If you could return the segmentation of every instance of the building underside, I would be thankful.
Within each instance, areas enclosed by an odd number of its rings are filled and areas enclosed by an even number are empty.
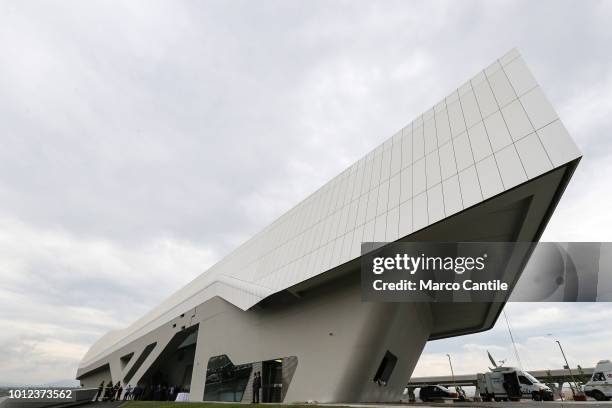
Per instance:
[[[96,387],[102,380],[142,386],[173,385],[190,392],[190,401],[250,401],[253,373],[260,370],[263,379],[262,398],[263,402],[380,402],[399,401],[424,346],[427,341],[482,331],[492,327],[503,307],[503,303],[370,303],[361,301],[359,262],[358,258],[268,296],[246,311],[217,296],[184,312],[170,321],[105,356],[79,368],[77,377],[85,387]],[[405,241],[538,241],[578,162],[574,160],[566,164],[400,239]],[[517,280],[529,254],[525,254],[514,270]]]

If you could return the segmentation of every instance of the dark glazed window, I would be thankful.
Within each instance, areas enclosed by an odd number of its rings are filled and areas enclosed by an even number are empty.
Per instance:
[[[592,382],[593,381],[605,381],[606,379],[603,372],[597,372],[593,374]]]
[[[250,377],[252,369],[252,364],[234,365],[227,355],[218,355],[210,358],[208,362],[204,395],[204,401],[215,401],[240,402]]]
[[[397,357],[389,351],[386,352],[373,379],[373,381],[381,385],[386,386],[396,365],[397,361]]]
[[[125,368],[130,361],[134,354],[133,352],[131,353],[130,353],[121,357],[120,360],[122,370]]]

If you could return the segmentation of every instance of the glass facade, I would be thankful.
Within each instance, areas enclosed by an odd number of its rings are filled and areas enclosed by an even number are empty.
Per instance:
[[[252,364],[234,365],[227,355],[220,355],[209,358],[207,367],[204,397],[204,401],[214,401],[237,402],[241,401],[252,371]]]

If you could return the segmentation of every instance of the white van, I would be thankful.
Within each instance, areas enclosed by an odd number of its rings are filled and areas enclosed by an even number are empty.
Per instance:
[[[583,386],[583,390],[586,395],[600,401],[608,401],[612,396],[612,362],[609,360],[602,360],[597,363],[592,376],[590,380]]]
[[[477,392],[484,401],[499,401],[506,400],[517,401],[523,398],[529,398],[539,401],[550,401],[554,400],[552,390],[548,386],[542,383],[527,372],[513,367],[494,367],[491,372],[485,373],[477,374]]]

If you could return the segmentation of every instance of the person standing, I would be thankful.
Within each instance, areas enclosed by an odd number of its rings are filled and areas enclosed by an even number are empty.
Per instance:
[[[106,383],[106,385],[104,391],[103,401],[108,401],[112,399],[113,391],[113,386],[112,379]]]
[[[118,390],[118,388],[117,384],[114,384],[114,386],[112,382],[110,384],[111,387],[110,392],[109,399],[111,402],[115,400],[115,397]]]
[[[98,389],[97,395],[96,396],[95,401],[98,402],[104,388],[104,381],[102,381],[99,386]]]
[[[263,399],[263,395],[260,396],[259,394],[261,389],[262,389],[262,379],[261,372],[258,372],[258,379],[257,388],[258,400],[259,400]]]
[[[142,392],[142,388],[137,384],[134,388],[130,397],[131,400],[139,400]]]
[[[258,376],[256,371],[253,376],[252,389],[252,403],[258,403],[259,401],[259,395],[257,387]]]
[[[129,400],[132,392],[132,389],[131,384],[128,384],[128,386],[125,391],[123,398],[124,402],[126,400]]]
[[[174,385],[172,385],[169,387],[168,394],[168,400],[171,401],[175,401],[176,397],[175,392],[176,389]]]
[[[123,388],[122,385],[120,381],[118,381],[116,385],[117,391],[115,399],[116,401],[120,401],[121,400],[121,396],[123,392]]]
[[[255,376],[253,383],[253,391],[254,403],[259,403],[260,401],[260,391],[262,384],[261,377],[261,373],[256,371]]]

